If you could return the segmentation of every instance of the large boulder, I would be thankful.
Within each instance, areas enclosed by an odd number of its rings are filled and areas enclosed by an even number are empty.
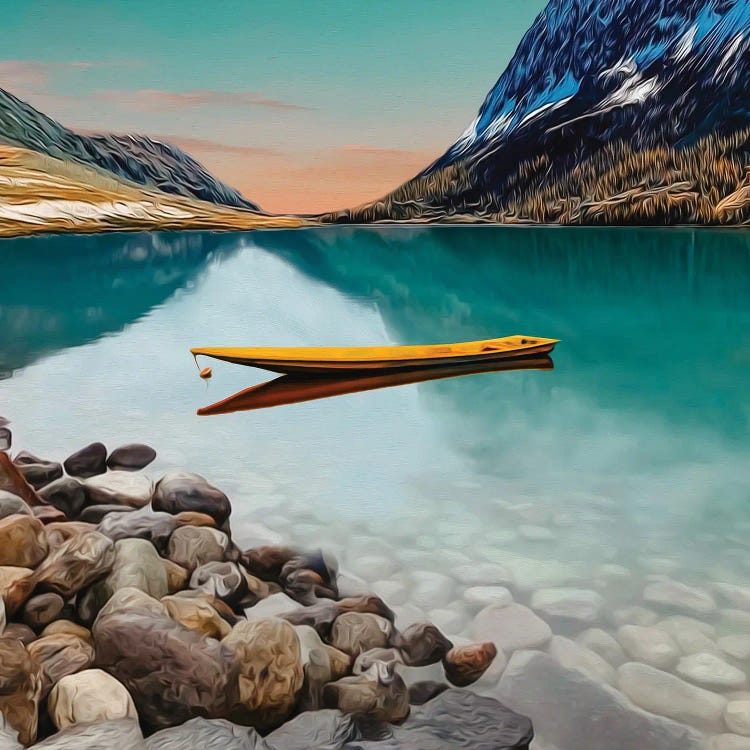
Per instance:
[[[86,503],[86,493],[84,483],[74,477],[62,477],[45,486],[39,493],[40,497],[47,503],[64,513],[67,518],[74,519],[79,517]]]
[[[195,511],[208,514],[214,518],[218,525],[224,524],[231,512],[231,506],[229,500],[223,492],[209,484],[207,480],[199,475],[190,473],[179,472],[166,474],[157,484],[152,501],[153,510],[163,511],[174,514],[184,511]]]
[[[475,750],[527,750],[534,735],[531,722],[527,718],[512,711],[494,699],[476,695],[468,691],[452,689],[443,692],[423,705],[413,708],[410,717],[401,725],[393,728],[392,737],[396,744],[390,745],[383,743],[383,750],[456,750],[460,748]],[[356,742],[344,747],[355,749]],[[376,750],[378,743],[371,746]]]
[[[133,701],[125,687],[110,675],[99,669],[90,669],[63,677],[56,683],[49,696],[48,708],[51,719],[58,729],[62,729],[79,724],[90,724],[121,719],[138,719]]]
[[[150,478],[143,475],[126,471],[112,471],[87,479],[85,485],[87,500],[89,505],[104,504],[124,505],[129,507],[142,508],[150,502],[153,491],[153,483]]]
[[[137,589],[125,588],[117,591],[100,612],[93,627],[97,664],[125,685],[136,704],[140,718],[147,728],[156,729],[177,725],[198,715],[210,718],[226,718],[238,701],[239,668],[231,650],[215,640],[206,638],[171,619],[165,606]]]
[[[211,720],[199,717],[188,721],[180,726],[161,730],[150,736],[145,743],[146,750],[212,750],[216,748],[222,750],[269,750],[269,746],[253,728],[236,725],[226,720],[218,719]]]
[[[71,726],[35,745],[33,750],[109,750],[113,748],[119,750],[147,750],[137,721],[129,718],[92,724],[83,724]]]
[[[56,547],[50,539],[51,552],[35,571],[34,578],[38,586],[54,591],[67,598],[110,572],[115,560],[115,550],[113,542],[107,537],[94,530],[85,529],[73,534]],[[66,527],[73,524],[61,524]]]
[[[531,718],[542,746],[550,745],[561,750],[601,750],[606,747],[621,750],[705,750],[705,740],[703,735],[683,724],[653,714],[636,707],[619,691],[604,683],[593,680],[578,670],[563,667],[552,656],[536,651],[519,651],[513,655],[499,683],[490,693],[508,707]]]
[[[210,562],[223,562],[230,550],[230,541],[226,534],[213,528],[185,526],[175,530],[170,539],[168,547],[168,558],[174,562],[191,571]]]
[[[107,451],[105,446],[101,442],[96,442],[88,445],[68,457],[63,463],[64,468],[68,475],[81,478],[87,478],[102,474],[106,471],[106,461]]]
[[[156,451],[149,446],[144,444],[135,443],[121,446],[111,452],[106,463],[111,470],[136,471],[141,470],[150,464],[156,457]]]
[[[89,641],[73,634],[60,633],[41,637],[28,645],[27,649],[29,653],[41,667],[43,676],[43,696],[47,695],[54,685],[66,676],[87,669],[93,665],[95,657],[93,646]]]
[[[11,728],[17,732],[20,742],[25,745],[29,745],[36,739],[38,724],[38,709],[42,691],[42,676],[40,667],[29,654],[20,640],[0,638],[0,713]]]
[[[43,524],[35,517],[22,514],[16,514],[0,519],[0,566],[34,567],[42,561],[47,553],[48,546]]]
[[[264,620],[239,621],[222,641],[222,646],[230,649],[239,664],[239,695],[241,706],[238,716],[258,727],[272,727],[290,716],[303,681],[300,641],[294,629],[288,622],[275,618]]]

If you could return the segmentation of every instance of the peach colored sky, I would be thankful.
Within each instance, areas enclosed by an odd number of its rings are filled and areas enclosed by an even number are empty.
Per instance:
[[[485,96],[505,67],[522,35],[544,4],[544,0],[476,0],[469,9],[447,1],[381,2],[375,6],[335,0],[314,4],[297,0],[257,3],[252,0],[227,0],[216,6],[193,0],[133,0],[102,3],[97,0],[57,0],[53,3],[10,0],[4,19],[0,85],[72,129],[93,132],[141,133],[179,145],[216,175],[271,212],[318,212],[343,208],[379,198],[420,171],[441,154],[470,123]]]

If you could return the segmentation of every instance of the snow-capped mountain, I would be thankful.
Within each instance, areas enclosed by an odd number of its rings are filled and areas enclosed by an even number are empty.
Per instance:
[[[563,141],[575,146],[575,137],[608,140],[626,137],[640,147],[664,141],[676,146],[717,130],[734,130],[750,121],[750,96],[747,91],[750,68],[750,0],[552,0],[525,36],[509,66],[485,100],[475,120],[450,149],[429,170],[466,158],[486,159],[509,142],[527,140],[558,145]]]
[[[330,217],[335,221],[418,220],[478,220],[495,222],[690,224],[750,222],[750,0],[551,0],[522,40],[509,65],[486,98],[473,122],[446,152],[412,180],[379,201]]]

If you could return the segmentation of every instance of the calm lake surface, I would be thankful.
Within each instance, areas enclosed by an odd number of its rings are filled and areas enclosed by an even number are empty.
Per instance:
[[[240,541],[285,539],[334,551],[344,569],[364,578],[410,619],[425,613],[453,635],[469,635],[477,605],[462,596],[467,585],[509,585],[524,604],[539,587],[568,586],[598,591],[606,602],[598,624],[614,632],[623,607],[643,604],[643,587],[663,575],[712,592],[715,581],[750,585],[750,235],[736,231],[490,228],[334,229],[234,234],[136,234],[3,240],[0,246],[0,413],[11,420],[15,447],[60,460],[84,444],[99,439],[112,448],[131,441],[148,442],[160,453],[149,474],[182,467],[199,472],[226,491],[233,503],[233,526]],[[518,334],[562,339],[554,355],[556,371],[487,374],[226,416],[197,417],[196,409],[269,377],[267,373],[205,360],[215,374],[209,383],[200,380],[188,349],[200,345],[346,345],[439,343]],[[708,617],[721,634],[750,631],[721,609],[737,607],[714,593],[718,609]]]

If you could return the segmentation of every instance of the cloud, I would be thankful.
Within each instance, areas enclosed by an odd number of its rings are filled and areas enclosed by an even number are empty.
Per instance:
[[[171,144],[180,148],[190,153],[194,152],[235,155],[243,157],[258,156],[277,156],[279,152],[270,148],[228,144],[206,139],[175,135],[155,135],[151,137],[155,140]]]
[[[87,61],[80,60],[76,61],[50,62],[36,60],[0,59],[0,87],[10,90],[25,93],[47,93],[49,89],[50,79],[57,75],[72,71],[78,71],[106,67],[139,66],[143,63],[136,61],[119,61],[115,62]]]
[[[100,90],[94,93],[94,96],[122,106],[140,111],[169,111],[189,109],[196,107],[258,107],[283,110],[309,110],[313,108],[268,97],[258,92],[248,91],[233,92],[203,89],[176,92],[157,89],[140,89],[138,90]]]

